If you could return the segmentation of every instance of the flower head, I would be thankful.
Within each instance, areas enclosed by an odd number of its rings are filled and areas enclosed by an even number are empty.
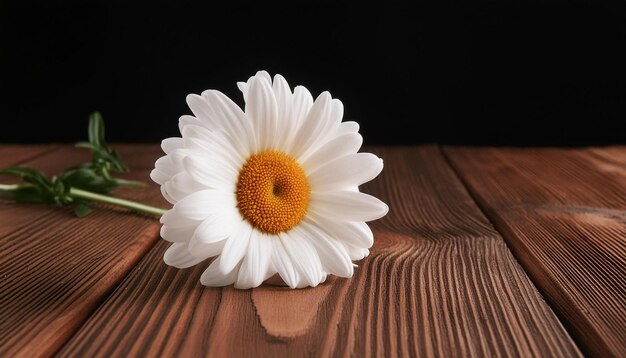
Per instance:
[[[298,86],[292,91],[282,75],[276,75],[273,80],[267,72],[260,71],[246,82],[237,83],[245,99],[245,111],[219,91],[207,90],[200,95],[190,94],[186,100],[194,116],[183,115],[178,122],[182,137],[165,139],[161,145],[166,155],[157,160],[150,177],[161,186],[162,194],[174,207],[161,217],[161,237],[173,243],[164,255],[165,263],[180,268],[189,267],[217,255],[201,277],[201,283],[208,286],[221,286],[233,284],[238,288],[253,288],[276,274],[291,288],[319,285],[330,274],[350,278],[353,273],[353,261],[366,257],[373,242],[373,235],[366,222],[380,218],[387,213],[389,207],[375,197],[359,192],[358,186],[376,177],[383,168],[383,160],[370,153],[357,153],[362,143],[357,122],[342,122],[343,104],[325,91],[314,101],[306,87]]]

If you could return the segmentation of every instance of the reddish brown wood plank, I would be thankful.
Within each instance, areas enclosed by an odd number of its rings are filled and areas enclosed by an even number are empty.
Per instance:
[[[0,168],[4,168],[16,165],[29,165],[34,162],[36,158],[40,157],[59,149],[60,146],[48,145],[35,145],[31,146],[19,145],[0,145]],[[32,206],[27,206],[15,211],[15,207],[11,205],[2,205],[0,200],[0,237],[30,222],[39,215],[35,212],[28,211]],[[14,176],[6,176],[0,175],[0,183],[6,184],[18,182]],[[38,206],[35,211],[39,210]]]
[[[0,168],[4,168],[9,166],[21,164],[23,162],[37,157],[54,150],[59,147],[54,145],[32,145],[28,146],[24,145],[17,145],[0,145]]]
[[[602,357],[626,357],[626,147],[578,150],[562,149],[507,149],[447,148],[446,153],[483,208],[510,245],[514,253],[586,353]]]
[[[316,288],[297,290],[268,286],[246,291],[202,287],[198,280],[204,267],[177,270],[165,265],[161,259],[167,243],[159,242],[60,352],[60,356],[340,356],[349,355],[360,356],[576,356],[580,353],[561,325],[512,256],[500,235],[492,228],[449,167],[437,147],[376,149],[384,159],[386,167],[381,177],[366,186],[365,190],[383,199],[391,208],[388,216],[373,224],[376,241],[370,256],[361,262],[353,279],[331,279]]]
[[[85,218],[76,218],[70,210],[51,206],[1,203],[0,211],[0,356],[50,356],[59,349],[154,243],[158,236],[158,220],[131,213],[125,210],[101,207]],[[78,164],[89,159],[88,153],[83,149],[64,147],[24,164],[44,170],[48,174],[56,173],[66,167]],[[160,154],[156,147],[121,147],[121,153],[132,170],[128,178],[149,180],[146,165],[150,160],[154,161]],[[116,195],[157,205],[164,205],[157,187],[152,186],[148,189],[119,191]]]

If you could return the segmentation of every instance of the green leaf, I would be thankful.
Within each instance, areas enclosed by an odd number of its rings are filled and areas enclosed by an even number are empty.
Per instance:
[[[15,167],[10,167],[0,170],[0,174],[4,174],[18,176],[22,178],[24,182],[30,183],[36,186],[44,188],[50,188],[52,184],[45,174],[38,170],[33,168],[21,166],[13,166]]]
[[[9,167],[0,170],[0,174],[14,175],[24,177],[45,177],[45,175],[40,171],[36,169],[30,167],[20,166],[15,166]]]
[[[76,215],[80,218],[85,216],[89,214],[92,210],[92,209],[89,205],[84,202],[79,202],[75,207],[75,209],[74,210]]]
[[[9,191],[0,191],[0,198],[17,202],[22,203],[56,203],[53,197],[48,190],[42,190],[41,188],[33,186],[29,184],[23,184],[18,187],[18,189]]]
[[[124,164],[115,150],[108,148],[102,148],[94,153],[94,165],[102,167],[107,167],[105,168],[117,172],[127,172],[128,168]]]
[[[123,163],[116,151],[108,147],[105,140],[105,129],[103,117],[99,112],[95,112],[90,115],[88,133],[89,139],[89,143],[83,142],[76,143],[76,146],[89,149],[92,151],[92,167],[102,176],[109,180],[113,180],[108,171],[119,172],[127,172],[128,168]]]
[[[15,191],[17,190],[6,190],[0,189],[0,200],[10,200],[15,201]]]
[[[90,115],[89,122],[88,133],[89,141],[95,148],[104,147],[105,145],[105,141],[104,122],[102,116],[99,112],[95,112]]]
[[[90,168],[83,168],[79,167],[66,171],[59,176],[59,179],[68,187],[73,187],[89,191],[100,193],[108,193],[118,185],[115,182],[104,177]]]

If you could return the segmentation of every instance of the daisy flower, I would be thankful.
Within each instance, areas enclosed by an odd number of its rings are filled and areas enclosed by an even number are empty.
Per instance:
[[[343,104],[325,91],[314,100],[306,87],[297,86],[292,90],[280,74],[272,79],[266,71],[260,71],[246,82],[237,83],[245,101],[244,111],[220,91],[208,90],[199,95],[190,94],[186,100],[194,116],[184,114],[178,122],[182,137],[164,139],[161,146],[166,155],[157,160],[150,177],[160,185],[162,194],[174,206],[161,217],[161,236],[172,244],[164,254],[164,263],[179,268],[189,267],[216,256],[201,276],[201,284],[208,286],[232,285],[242,289],[257,287],[277,273],[290,288],[313,287],[324,281],[328,274],[351,278],[355,266],[352,261],[365,258],[373,242],[373,235],[366,222],[380,218],[388,212],[388,206],[375,197],[359,192],[358,186],[376,177],[383,168],[383,160],[370,153],[357,153],[362,143],[358,124],[352,121],[342,122]]]

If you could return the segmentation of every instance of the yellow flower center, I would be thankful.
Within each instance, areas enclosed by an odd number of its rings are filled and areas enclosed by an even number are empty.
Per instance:
[[[261,231],[272,234],[288,231],[300,222],[305,216],[309,204],[310,190],[306,175],[295,159],[283,152],[269,150],[255,154],[249,158],[240,171],[237,186],[237,206],[242,216],[256,228]]]

